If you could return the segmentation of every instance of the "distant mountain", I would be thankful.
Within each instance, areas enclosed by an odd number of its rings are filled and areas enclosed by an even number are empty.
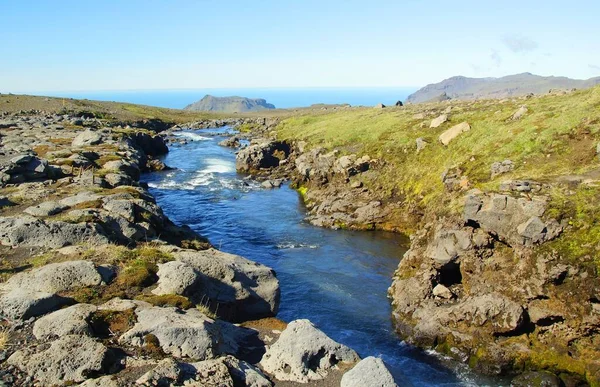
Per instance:
[[[265,99],[253,99],[235,96],[229,97],[216,97],[209,95],[207,95],[200,100],[185,107],[184,110],[199,111],[214,111],[232,113],[236,112],[240,113],[244,112],[257,111],[269,109],[275,109],[275,105],[267,103]]]
[[[526,95],[530,93],[537,94],[547,93],[552,89],[582,89],[591,87],[600,83],[600,77],[593,78],[586,80],[579,80],[562,77],[551,76],[547,77],[535,75],[530,73],[523,73],[499,78],[470,78],[462,76],[456,76],[434,84],[427,85],[408,97],[406,102],[417,103],[448,99],[485,99],[502,98]]]

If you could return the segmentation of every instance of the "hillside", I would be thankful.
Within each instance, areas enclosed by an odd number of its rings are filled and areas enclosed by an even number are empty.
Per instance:
[[[448,354],[487,374],[543,370],[595,386],[600,385],[599,339],[600,319],[599,239],[600,169],[599,158],[600,128],[600,86],[566,94],[502,100],[452,101],[382,109],[358,109],[315,116],[292,117],[282,121],[277,129],[277,141],[292,144],[292,152],[282,168],[287,168],[308,208],[308,220],[315,225],[337,228],[395,230],[412,234],[410,248],[401,261],[389,291],[397,332],[408,342]],[[255,149],[251,147],[237,155],[243,163]]]
[[[200,100],[185,107],[184,110],[197,111],[225,112],[230,113],[242,113],[246,112],[267,110],[272,109],[276,109],[274,105],[268,103],[263,99],[253,99],[235,96],[229,97],[216,97],[209,95],[207,95]]]
[[[460,76],[450,78],[438,83],[427,85],[408,97],[406,101],[411,103],[434,102],[441,95],[446,95],[453,99],[471,100],[476,99],[506,98],[531,94],[544,94],[552,90],[586,89],[600,83],[600,77],[583,80],[572,79],[564,77],[540,76],[529,73],[523,73],[497,78],[471,78]]]

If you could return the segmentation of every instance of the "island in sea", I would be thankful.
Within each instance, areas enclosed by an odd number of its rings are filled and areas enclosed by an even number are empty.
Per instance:
[[[208,111],[232,113],[240,113],[275,109],[275,105],[268,103],[265,99],[255,98],[255,99],[237,96],[223,97],[217,97],[210,95],[206,95],[200,100],[185,107],[184,110],[199,111]]]

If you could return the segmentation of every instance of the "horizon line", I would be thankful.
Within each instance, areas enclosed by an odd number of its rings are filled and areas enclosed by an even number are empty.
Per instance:
[[[0,94],[24,94],[38,95],[42,93],[88,93],[111,92],[154,92],[177,91],[197,91],[220,90],[297,90],[342,89],[418,89],[423,86],[305,86],[285,86],[283,87],[217,87],[195,88],[160,88],[138,89],[91,89],[69,90],[28,90],[0,92]]]

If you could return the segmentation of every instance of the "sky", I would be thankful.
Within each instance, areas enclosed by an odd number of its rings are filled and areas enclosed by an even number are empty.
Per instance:
[[[553,1],[523,0],[484,1],[480,0],[369,0],[296,0],[217,1],[191,0],[0,0],[0,93],[57,91],[221,88],[350,87],[418,87],[456,75],[483,77],[528,72],[543,75],[559,75],[582,79],[600,75],[600,0]]]

